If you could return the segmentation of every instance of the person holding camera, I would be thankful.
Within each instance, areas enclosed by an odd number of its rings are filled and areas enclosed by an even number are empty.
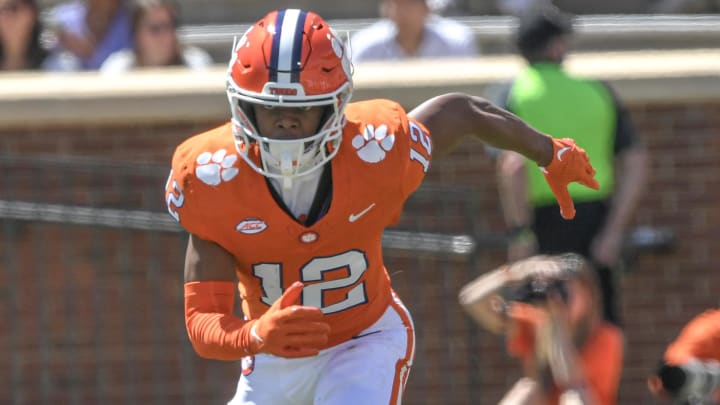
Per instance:
[[[698,405],[703,404],[720,404],[720,308],[706,311],[698,315],[688,322],[676,339],[669,344],[659,365],[654,374],[648,378],[648,387],[651,393],[659,399],[670,400],[674,403]]]
[[[588,261],[578,254],[571,253],[559,255],[538,255],[504,265],[466,284],[459,293],[459,301],[464,310],[483,327],[491,332],[505,336],[508,353],[522,362],[524,376],[505,395],[500,404],[578,404],[611,405],[616,403],[623,358],[624,339],[621,330],[603,319],[600,294],[594,272]]]

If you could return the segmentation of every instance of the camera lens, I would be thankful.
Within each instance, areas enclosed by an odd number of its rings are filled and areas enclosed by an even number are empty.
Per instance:
[[[673,394],[678,392],[682,388],[686,381],[687,377],[684,371],[681,367],[667,365],[663,365],[660,369],[658,374],[662,382],[664,388],[668,393]]]

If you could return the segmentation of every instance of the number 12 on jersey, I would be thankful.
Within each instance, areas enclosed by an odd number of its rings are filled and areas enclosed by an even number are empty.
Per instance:
[[[351,250],[337,255],[326,257],[315,257],[300,269],[300,281],[306,283],[302,293],[301,305],[318,307],[326,314],[338,312],[366,303],[367,297],[364,281],[357,283],[368,268],[367,260],[363,251]],[[282,284],[283,268],[281,264],[275,263],[259,263],[252,266],[254,276],[259,278],[263,292],[261,301],[269,306],[279,298],[283,292]],[[332,303],[327,303],[325,299],[326,291],[346,289],[345,299]],[[341,269],[347,269],[347,277],[325,281],[324,273]]]
[[[415,123],[411,121],[409,123],[410,137],[413,142],[420,145],[426,153],[424,155],[414,147],[411,147],[410,152],[410,159],[418,162],[423,166],[423,170],[426,174],[428,172],[430,162],[428,158],[432,153],[432,144],[429,135],[422,130],[422,128]]]

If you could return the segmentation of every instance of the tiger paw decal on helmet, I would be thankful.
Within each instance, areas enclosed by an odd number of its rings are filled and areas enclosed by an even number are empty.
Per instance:
[[[234,167],[239,157],[235,154],[227,155],[226,149],[220,149],[213,153],[209,152],[205,152],[199,155],[196,160],[197,166],[195,170],[196,177],[204,183],[211,186],[216,186],[223,182],[228,182],[238,174],[240,168]]]
[[[364,161],[370,163],[377,163],[383,160],[388,152],[393,148],[395,140],[394,134],[387,134],[388,127],[383,124],[376,128],[372,125],[367,125],[363,134],[356,135],[352,140],[352,145],[357,151],[359,157]]]

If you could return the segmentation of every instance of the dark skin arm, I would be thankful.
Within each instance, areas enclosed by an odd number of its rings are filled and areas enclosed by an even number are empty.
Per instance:
[[[217,244],[202,239],[192,234],[190,234],[187,247],[184,272],[185,272],[184,278],[185,282],[200,281],[236,281],[235,269],[236,265],[235,261],[231,254]]]
[[[490,145],[503,149],[515,151],[536,162],[540,166],[546,166],[552,161],[553,147],[552,138],[536,130],[515,115],[494,105],[483,98],[460,93],[448,93],[428,100],[411,111],[409,115],[423,123],[433,135],[434,150],[436,155],[448,153],[464,138],[468,136],[473,136]]]

